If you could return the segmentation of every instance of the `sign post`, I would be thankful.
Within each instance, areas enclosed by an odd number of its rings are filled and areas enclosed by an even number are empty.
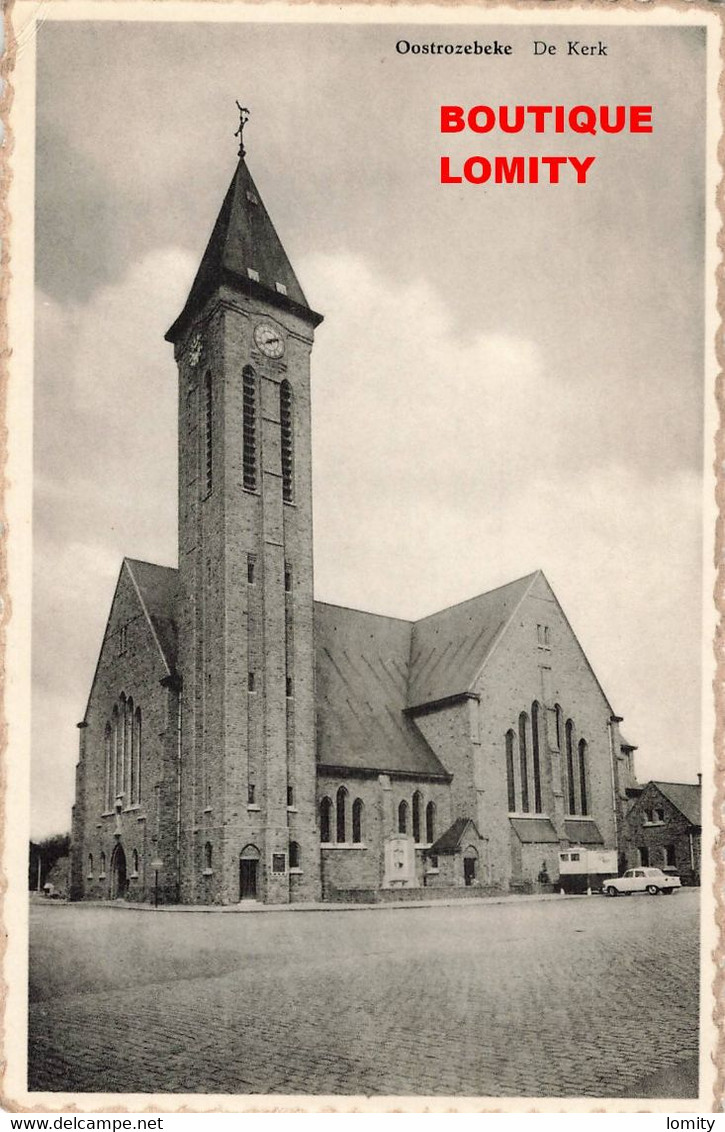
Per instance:
[[[159,872],[163,867],[163,862],[160,858],[156,858],[151,862],[151,866],[154,871],[154,907],[158,908],[158,882]]]

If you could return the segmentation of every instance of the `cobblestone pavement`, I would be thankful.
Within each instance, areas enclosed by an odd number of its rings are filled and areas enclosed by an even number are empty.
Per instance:
[[[684,890],[670,897],[588,898],[551,902],[341,911],[284,912],[271,915],[159,914],[112,908],[72,906],[31,907],[30,1089],[34,1091],[527,1096],[631,1096],[642,1079],[697,1052],[698,1004],[698,890]]]

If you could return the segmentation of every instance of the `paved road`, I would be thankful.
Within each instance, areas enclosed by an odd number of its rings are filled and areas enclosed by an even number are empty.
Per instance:
[[[691,1063],[697,1051],[698,995],[698,891],[685,890],[671,897],[593,898],[517,904],[240,915],[148,912],[77,906],[31,907],[30,1089],[43,1091],[518,1096],[636,1096],[639,1085],[676,1061]]]

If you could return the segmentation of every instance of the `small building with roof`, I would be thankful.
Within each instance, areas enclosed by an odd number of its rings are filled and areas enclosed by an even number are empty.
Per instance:
[[[701,869],[701,838],[702,828],[701,805],[701,784],[668,782],[652,780],[646,783],[626,814],[624,825],[624,849],[627,867],[650,866],[677,872],[685,885],[699,885]]]

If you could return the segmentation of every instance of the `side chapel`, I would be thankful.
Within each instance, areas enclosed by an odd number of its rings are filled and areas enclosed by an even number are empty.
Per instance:
[[[323,318],[309,306],[239,148],[241,155],[184,308],[166,335],[178,365],[179,537],[177,569],[124,558],[80,732],[72,839],[72,898],[212,904],[402,898],[488,891],[527,891],[558,877],[558,851],[574,845],[620,848],[622,818],[633,777],[632,747],[621,739],[618,719],[547,581],[540,571],[414,622],[314,601],[313,588],[310,402],[310,361],[315,329]]]

